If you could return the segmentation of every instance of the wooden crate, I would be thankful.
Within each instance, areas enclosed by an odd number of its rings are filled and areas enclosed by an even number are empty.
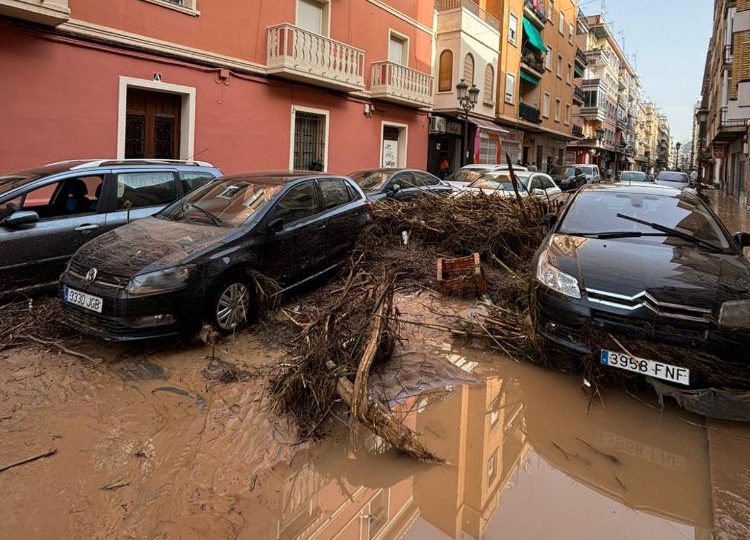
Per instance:
[[[481,295],[486,292],[486,285],[481,266],[480,255],[476,253],[466,257],[452,259],[444,258],[439,258],[437,262],[437,287],[440,292],[447,295],[460,296]]]

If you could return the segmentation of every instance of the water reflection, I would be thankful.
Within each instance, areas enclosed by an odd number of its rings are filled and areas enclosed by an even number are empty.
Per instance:
[[[419,432],[426,446],[446,459],[449,465],[423,466],[393,454],[374,436],[361,434],[352,441],[326,443],[320,450],[262,479],[256,503],[264,508],[248,509],[253,517],[252,538],[290,539],[295,538],[409,539],[458,538],[711,538],[711,518],[705,430],[679,410],[661,414],[625,394],[611,393],[605,405],[587,410],[587,400],[573,378],[509,362],[501,368],[482,375],[483,385],[461,385],[448,394],[409,398],[401,404],[410,425]]]

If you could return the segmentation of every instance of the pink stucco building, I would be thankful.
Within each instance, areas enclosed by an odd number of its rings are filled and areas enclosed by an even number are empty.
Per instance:
[[[229,173],[255,169],[319,168],[338,173],[383,165],[426,167],[429,120],[425,108],[432,105],[433,1],[425,0],[163,0],[0,0],[0,173],[64,159],[85,158],[175,158],[209,160]]]

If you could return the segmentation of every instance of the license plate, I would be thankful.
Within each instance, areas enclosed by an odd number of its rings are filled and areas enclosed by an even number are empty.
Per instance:
[[[95,312],[102,313],[103,298],[78,291],[65,286],[64,289],[64,301]]]
[[[624,353],[605,350],[601,350],[601,364],[629,371],[688,386],[689,385],[690,373],[689,369],[651,360],[640,358]]]

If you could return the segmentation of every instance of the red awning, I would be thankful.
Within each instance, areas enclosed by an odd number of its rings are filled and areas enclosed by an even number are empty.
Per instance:
[[[488,120],[477,118],[470,117],[468,120],[480,129],[486,131],[500,135],[507,134],[508,132],[507,130]]]

